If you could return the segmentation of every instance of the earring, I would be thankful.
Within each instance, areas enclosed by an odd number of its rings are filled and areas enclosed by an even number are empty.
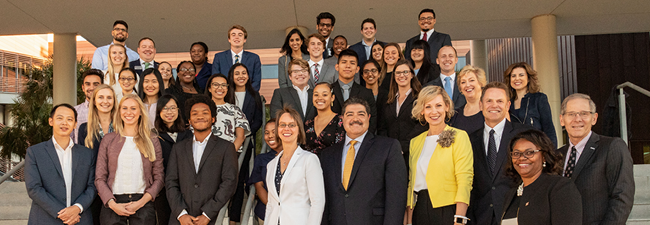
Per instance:
[[[546,167],[546,162],[543,162],[543,167]]]

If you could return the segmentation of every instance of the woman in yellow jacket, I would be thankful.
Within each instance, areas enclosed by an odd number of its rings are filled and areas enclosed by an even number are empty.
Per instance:
[[[470,141],[466,132],[446,125],[445,122],[450,119],[454,111],[453,103],[443,88],[436,86],[428,86],[421,90],[415,106],[412,111],[412,115],[422,123],[427,122],[429,126],[429,130],[412,139],[410,145],[410,154],[409,163],[410,167],[407,204],[407,209],[410,215],[407,222],[414,225],[463,224],[467,223],[466,211],[469,204],[473,175],[473,155]]]

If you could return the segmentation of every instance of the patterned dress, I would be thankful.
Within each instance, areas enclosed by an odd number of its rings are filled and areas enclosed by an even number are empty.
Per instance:
[[[326,148],[345,139],[345,131],[343,125],[342,117],[336,114],[332,119],[327,125],[321,132],[317,137],[316,132],[314,126],[314,119],[308,120],[305,123],[306,143],[304,147],[307,151],[314,153],[318,155]]]
[[[240,108],[235,105],[228,103],[226,103],[221,105],[217,105],[217,110],[216,120],[212,128],[213,134],[227,141],[234,142],[236,138],[235,128],[239,127],[245,130],[244,136],[248,136],[251,132],[249,123],[245,115]]]

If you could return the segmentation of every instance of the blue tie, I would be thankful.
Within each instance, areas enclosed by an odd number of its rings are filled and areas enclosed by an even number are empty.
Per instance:
[[[453,99],[453,94],[450,80],[452,79],[450,77],[446,77],[445,80],[444,88],[447,93],[448,93],[449,97]]]

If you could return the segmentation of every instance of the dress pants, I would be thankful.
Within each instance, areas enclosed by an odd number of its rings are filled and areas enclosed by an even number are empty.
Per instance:
[[[168,202],[166,195],[166,191],[164,187],[159,193],[154,202],[154,206],[156,214],[157,220],[157,224],[160,225],[167,225],[169,222],[171,213],[171,209]]]
[[[454,225],[454,216],[456,212],[456,204],[435,208],[433,208],[429,195],[428,190],[422,190],[417,193],[417,199],[416,204],[414,208],[412,219],[412,225]]]
[[[136,213],[130,216],[120,216],[116,214],[113,210],[107,207],[102,208],[100,217],[101,225],[156,225],[156,215],[153,202],[149,201],[143,207],[136,211]],[[126,203],[139,200],[144,194],[124,194],[122,195],[115,195],[115,203]]]
[[[242,208],[245,200],[244,198],[245,194],[249,192],[249,187],[245,185],[249,177],[249,169],[250,159],[254,151],[255,151],[253,142],[250,142],[248,146],[248,150],[245,155],[238,175],[238,182],[236,190],[230,202],[229,211],[229,217],[230,221],[237,222],[241,221]]]

